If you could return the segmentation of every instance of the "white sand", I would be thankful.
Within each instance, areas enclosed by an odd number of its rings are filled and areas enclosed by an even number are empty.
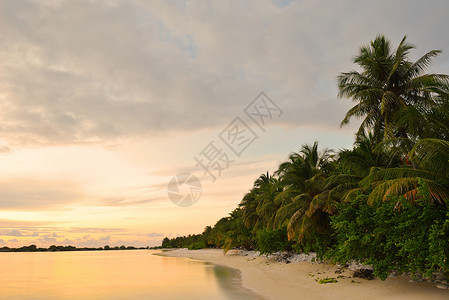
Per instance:
[[[356,278],[337,278],[340,274],[335,274],[336,266],[306,262],[290,264],[271,262],[262,257],[247,257],[238,255],[238,251],[229,251],[225,256],[220,249],[210,249],[196,250],[178,249],[160,254],[166,256],[183,257],[205,261],[234,268],[240,270],[242,274],[242,285],[268,300],[291,299],[337,299],[347,300],[354,299],[399,299],[409,300],[438,299],[449,299],[449,290],[443,290],[436,288],[434,284],[426,282],[410,282],[408,277],[389,278],[383,282],[379,279],[367,280]],[[318,284],[315,278],[333,277],[338,279],[338,283]],[[345,272],[341,274],[348,277],[350,272]],[[354,281],[359,283],[350,283]]]

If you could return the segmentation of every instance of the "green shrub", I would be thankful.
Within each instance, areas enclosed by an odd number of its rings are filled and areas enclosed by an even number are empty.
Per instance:
[[[444,221],[435,222],[432,227],[429,233],[429,255],[430,265],[436,266],[436,268],[440,268],[442,270],[449,271],[449,212],[448,212]]]
[[[286,228],[285,227],[270,231],[265,229],[258,231],[257,236],[257,245],[259,250],[261,254],[269,254],[273,253],[277,251],[291,250],[291,246],[288,240]]]
[[[447,207],[429,201],[430,197],[421,197],[412,203],[400,197],[393,197],[385,201],[380,201],[372,206],[367,205],[367,195],[359,195],[352,203],[339,205],[339,214],[332,217],[331,224],[335,231],[337,242],[332,249],[328,250],[326,257],[342,263],[353,259],[373,266],[375,275],[384,280],[393,271],[431,274],[435,270],[449,270],[448,260],[449,214]]]
[[[187,247],[190,250],[196,250],[206,248],[206,244],[203,242],[195,242],[191,244]]]
[[[333,231],[330,227],[325,229],[327,230],[322,230],[318,231],[314,229],[310,229],[310,233],[303,238],[300,242],[296,242],[293,246],[293,250],[298,253],[306,253],[315,252],[318,258],[320,259],[324,258],[330,247],[334,245],[335,241]]]

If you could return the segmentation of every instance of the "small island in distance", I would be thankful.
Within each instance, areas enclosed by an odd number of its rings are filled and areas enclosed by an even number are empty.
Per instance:
[[[0,252],[45,252],[68,251],[90,251],[113,250],[132,250],[145,249],[149,249],[149,247],[145,247],[123,246],[125,245],[110,247],[108,244],[103,247],[97,247],[99,248],[91,247],[85,247],[79,248],[71,245],[65,246],[60,245],[56,246],[57,245],[52,245],[47,248],[39,248],[33,244],[28,246],[23,246],[19,248],[10,248],[6,246],[0,248]]]

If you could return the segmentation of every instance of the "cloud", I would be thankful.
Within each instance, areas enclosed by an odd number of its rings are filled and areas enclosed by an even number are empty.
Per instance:
[[[0,144],[0,153],[7,153],[12,151],[12,148],[7,146],[1,146]]]
[[[183,5],[175,2],[107,1],[81,2],[2,1],[0,12],[1,44],[0,130],[3,139],[12,145],[99,143],[126,136],[138,136],[176,130],[192,130],[225,124],[240,112],[263,89],[287,112],[280,122],[287,126],[297,126],[305,124],[338,124],[350,103],[336,100],[335,76],[354,67],[351,60],[360,45],[365,44],[378,33],[384,33],[397,42],[407,33],[420,48],[420,53],[433,47],[449,49],[448,40],[440,38],[449,22],[444,12],[448,9],[447,1],[433,1],[430,7],[419,1],[406,1],[365,3],[349,1],[330,3],[326,1],[281,1],[188,2]],[[442,54],[439,63],[444,66],[449,66],[448,54]],[[384,8],[386,3],[390,8],[387,12]]]
[[[23,227],[36,226],[51,225],[64,223],[67,221],[38,221],[18,220],[4,219],[0,219],[0,227]]]
[[[107,241],[111,240],[111,236],[110,235],[108,236],[103,236],[98,239],[101,241]]]
[[[67,228],[67,232],[72,233],[106,233],[113,232],[117,233],[124,232],[128,231],[128,229],[122,228],[104,228],[86,227],[87,228],[81,227],[73,227],[68,229]]]
[[[135,239],[133,240],[129,239],[125,240],[118,239],[120,240],[115,241],[113,245],[119,246],[123,245],[127,246],[144,247],[148,246],[150,242],[151,241],[144,241]],[[110,246],[112,246],[111,244]]]
[[[100,204],[103,206],[110,206],[114,207],[119,206],[134,206],[143,204],[150,203],[157,201],[161,201],[161,197],[143,197],[137,198],[130,196],[126,197],[108,197],[100,200]]]
[[[10,236],[13,237],[22,237],[21,241],[23,244],[32,243],[38,243],[47,246],[51,244],[75,245],[97,245],[97,247],[108,241],[112,240],[111,235],[102,235],[97,238],[91,235],[111,232],[118,235],[122,234],[129,230],[117,228],[77,228],[55,227],[39,227],[29,226],[27,227],[15,227],[17,228],[0,227],[0,237]],[[34,240],[26,239],[28,237],[38,237]],[[78,236],[78,238],[73,236]]]
[[[165,235],[163,233],[153,232],[152,232],[150,233],[145,234],[146,237],[156,238],[157,237],[161,237]]]
[[[73,245],[74,243],[72,240],[65,238],[62,242],[63,245]]]
[[[36,240],[39,241],[41,243],[46,244],[53,243],[57,243],[57,239],[51,235],[50,234],[46,234]]]
[[[0,227],[0,236],[6,236],[27,237],[34,237],[39,236],[39,232],[37,231],[42,230],[41,229],[37,227],[20,227],[12,228],[4,227]],[[40,232],[43,233],[47,232],[47,230],[56,230],[54,229],[43,229],[44,230]],[[53,233],[54,236],[57,233]]]
[[[11,230],[1,230],[0,232],[0,236],[22,236],[22,234],[19,230],[13,229]]]
[[[69,203],[73,203],[81,200],[83,195],[78,185],[73,182],[62,180],[47,180],[49,181],[35,179],[7,178],[9,179],[0,180],[0,209],[27,209],[42,210],[61,207]]]

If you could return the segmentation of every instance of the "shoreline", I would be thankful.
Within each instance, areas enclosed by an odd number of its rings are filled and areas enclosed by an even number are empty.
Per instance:
[[[410,278],[405,276],[399,276],[395,278],[387,278],[384,282],[377,278],[370,280],[350,277],[350,272],[346,270],[337,274],[338,266],[323,263],[311,262],[290,263],[288,264],[271,261],[264,257],[253,257],[240,255],[238,250],[231,250],[224,256],[222,249],[207,249],[197,250],[178,249],[163,251],[155,254],[170,257],[182,257],[204,261],[236,269],[241,272],[241,281],[242,287],[246,288],[268,300],[289,299],[334,299],[339,300],[360,299],[361,295],[367,300],[384,299],[414,300],[429,299],[449,299],[449,290],[438,289],[434,283],[424,282],[409,282]],[[329,277],[336,278],[336,283],[319,284],[317,280]]]

